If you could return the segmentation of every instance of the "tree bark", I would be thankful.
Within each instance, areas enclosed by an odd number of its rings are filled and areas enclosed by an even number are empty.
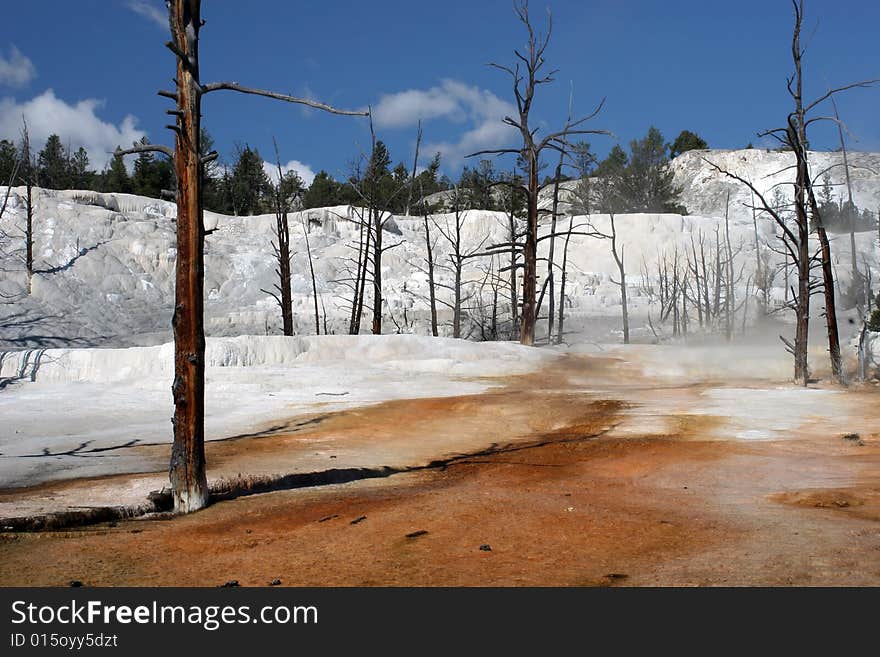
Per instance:
[[[560,178],[562,174],[562,168],[564,160],[564,152],[561,152],[558,164],[555,173],[553,192],[551,227],[551,236],[549,240],[548,259],[548,284],[549,288],[548,329],[548,343],[552,343],[555,317],[555,273],[554,269],[555,239],[558,215]]]
[[[629,344],[630,340],[626,283],[626,276],[624,262],[624,248],[622,245],[619,253],[617,247],[617,239],[615,222],[613,212],[610,215],[612,246],[612,253],[615,261],[618,267],[620,281],[619,281],[622,309],[623,334],[624,344]]]
[[[279,228],[279,273],[281,293],[281,305],[283,324],[283,332],[285,336],[292,336],[294,332],[292,304],[289,234],[288,216],[285,209],[282,214]],[[280,237],[283,233],[284,239]]]
[[[426,209],[424,216],[426,246],[428,273],[429,296],[431,319],[431,331],[433,337],[439,337],[437,315],[436,294],[434,275],[434,270],[433,249],[431,241],[428,214]]]
[[[829,346],[829,353],[833,378],[840,384],[845,385],[845,374],[843,370],[840,347],[839,332],[837,321],[833,270],[831,260],[831,254],[829,241],[824,226],[820,223],[817,229],[817,235],[820,243],[826,323]]]
[[[725,219],[725,245],[727,254],[726,273],[727,282],[726,286],[725,305],[726,322],[725,327],[727,341],[731,341],[733,333],[735,307],[734,276],[733,253],[730,239],[729,220],[729,190],[727,196]]]
[[[843,158],[848,201],[850,249],[851,249],[851,265],[852,285],[860,285],[864,301],[866,306],[870,306],[870,292],[863,289],[864,285],[861,279],[861,274],[858,268],[855,235],[855,223],[852,214],[855,209],[854,205],[850,172],[848,161],[848,155],[842,125],[840,119],[836,101],[832,95],[831,100],[837,125],[839,139]]]
[[[209,496],[206,478],[204,444],[204,376],[205,342],[203,324],[204,232],[202,220],[200,173],[200,93],[198,49],[198,35],[201,25],[199,0],[175,0],[170,6],[173,43],[177,50],[177,117],[175,145],[175,164],[178,184],[177,247],[175,308],[172,321],[175,346],[175,374],[172,390],[175,406],[173,422],[174,438],[170,467],[170,480],[175,511],[184,514],[207,506]]]
[[[310,243],[308,235],[309,229],[308,223],[303,218],[302,222],[305,240],[313,293],[314,305],[315,329],[315,334],[320,336],[320,323],[318,294],[312,256],[310,247]]]
[[[516,326],[519,321],[518,312],[517,268],[516,263],[517,259],[516,240],[516,219],[512,208],[508,214],[509,230],[508,239],[511,245],[509,266],[510,274],[510,294],[511,316],[512,326]],[[511,206],[514,204],[513,192],[512,191]]]
[[[536,304],[537,251],[538,215],[538,155],[532,148],[529,152],[529,175],[527,207],[527,224],[526,239],[524,247],[524,269],[522,297],[523,301],[520,337],[520,343],[527,346],[534,346],[536,316],[535,318]]]
[[[824,294],[826,325],[832,374],[833,380],[842,385],[847,384],[841,356],[838,324],[836,314],[835,286],[830,244],[812,187],[811,183],[808,182],[807,196],[816,226],[817,235],[820,246],[820,255],[823,277],[823,290]]]
[[[404,215],[409,216],[411,209],[412,194],[416,176],[420,145],[422,137],[422,132],[421,119],[419,119],[418,123],[416,144],[412,171]]]
[[[25,261],[27,281],[27,293],[29,296],[32,292],[32,282],[34,270],[33,241],[34,236],[33,227],[33,194],[32,171],[30,171],[26,183],[26,211],[25,246],[26,250],[25,257]],[[29,164],[28,168],[33,169]]]
[[[372,211],[371,209],[365,227],[366,241],[358,275],[358,289],[355,301],[352,329],[351,333],[355,335],[359,334],[363,312],[368,265],[370,260],[370,252],[372,237]]]
[[[382,333],[382,305],[383,301],[381,261],[382,259],[382,230],[383,230],[381,218],[384,212],[380,210],[374,210],[374,227],[375,235],[373,239],[374,244],[373,249],[373,309],[372,332],[375,336]]]
[[[794,374],[795,381],[799,382],[806,386],[809,378],[808,351],[810,296],[810,279],[809,227],[804,202],[807,173],[806,168],[806,163],[798,161],[795,187],[795,204],[796,226],[798,241],[797,252],[798,295],[795,301],[796,321],[796,330],[794,348],[795,369]]]
[[[567,273],[567,258],[573,225],[574,216],[571,216],[569,226],[563,251],[563,260],[561,270],[558,315],[558,320],[556,344],[562,344],[564,335],[564,316],[565,292]]]

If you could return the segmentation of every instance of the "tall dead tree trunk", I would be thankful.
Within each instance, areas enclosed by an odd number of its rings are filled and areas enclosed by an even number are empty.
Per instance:
[[[563,259],[561,267],[560,288],[559,294],[558,321],[556,344],[562,344],[564,336],[564,321],[565,293],[567,278],[567,260],[570,241],[574,224],[574,217],[570,215],[570,221],[563,250]]]
[[[725,323],[726,338],[729,342],[732,338],[734,322],[733,316],[735,312],[734,271],[733,254],[730,237],[729,214],[729,190],[727,196],[725,219],[725,247],[727,256],[726,261],[726,284],[725,305],[726,325]]]
[[[548,320],[548,343],[552,343],[553,339],[555,316],[555,248],[556,228],[558,219],[559,199],[559,188],[565,154],[564,149],[560,154],[559,160],[556,168],[553,186],[553,193],[551,221],[551,231],[549,239],[548,256],[548,291],[549,297]]]
[[[408,192],[407,201],[405,207],[405,215],[410,216],[413,189],[417,172],[417,168],[418,162],[420,145],[422,137],[422,129],[421,120],[418,121],[417,136],[413,165]]]
[[[201,87],[199,77],[198,36],[202,24],[199,0],[178,0],[170,4],[172,41],[169,45],[177,55],[177,115],[174,159],[178,184],[177,205],[177,246],[175,307],[172,322],[175,345],[175,375],[172,387],[175,409],[173,420],[174,437],[170,467],[170,480],[175,509],[184,513],[197,510],[207,505],[209,494],[206,479],[204,443],[204,370],[205,341],[203,323],[204,233],[202,218],[200,167],[200,153]]]
[[[842,361],[839,334],[839,330],[836,313],[835,287],[830,244],[811,185],[808,191],[808,197],[812,213],[815,219],[817,236],[820,246],[820,256],[823,278],[823,289],[825,305],[825,315],[832,376],[836,382],[845,385],[846,379]]]
[[[510,244],[509,259],[509,269],[510,283],[509,287],[512,325],[515,326],[519,323],[517,278],[518,272],[517,255],[517,229],[513,206],[514,201],[512,196],[511,204],[511,209],[508,215],[508,239]],[[515,194],[512,189],[511,194]]]
[[[382,334],[382,306],[383,302],[382,281],[382,270],[381,265],[383,250],[382,242],[383,234],[383,222],[382,217],[384,213],[380,210],[373,209],[373,228],[374,232],[373,243],[373,303],[372,334],[377,335]]]
[[[520,343],[529,346],[534,345],[536,316],[537,252],[538,217],[538,154],[530,151],[529,156],[528,194],[527,203],[527,222],[526,239],[523,251],[523,274]]]
[[[615,221],[613,213],[609,213],[611,229],[611,234],[612,254],[617,265],[620,279],[617,283],[620,289],[622,312],[623,334],[624,344],[630,344],[630,339],[627,295],[627,288],[623,244],[618,251],[617,235]]]
[[[279,306],[282,317],[282,330],[284,336],[292,336],[294,332],[291,285],[291,260],[288,210],[282,187],[283,173],[277,143],[273,138],[275,148],[278,182],[274,189],[274,198],[273,202],[276,221],[275,229],[276,243],[272,243],[273,250],[277,266],[275,272],[278,277],[278,283],[274,286],[277,293],[267,290],[260,290],[274,297]]]
[[[752,193],[752,201],[751,205],[753,224],[755,251],[756,260],[755,281],[761,285],[762,300],[760,304],[762,308],[761,312],[766,315],[769,311],[770,278],[765,278],[761,256],[759,237],[757,222],[757,210],[754,200],[754,193]]]
[[[37,173],[36,161],[32,154],[27,123],[23,121],[21,134],[20,165],[16,168],[25,187],[25,226],[24,230],[25,248],[24,260],[26,277],[26,292],[29,296],[32,292],[32,283],[34,271],[34,213],[33,190]]]
[[[426,247],[426,258],[428,278],[430,311],[431,321],[431,331],[433,337],[438,337],[437,304],[436,306],[436,292],[434,270],[433,245],[431,241],[431,237],[427,204],[423,206],[424,212],[424,220]]]
[[[843,159],[848,202],[847,211],[849,222],[849,230],[851,257],[851,267],[852,287],[860,287],[859,303],[864,303],[865,307],[870,306],[870,291],[864,284],[858,267],[855,234],[855,218],[853,214],[855,210],[847,148],[844,136],[843,127],[839,114],[836,101],[832,95],[831,100],[834,112],[834,118],[837,125],[838,133]]]
[[[354,287],[349,320],[349,334],[356,335],[360,333],[360,323],[362,315],[367,273],[368,269],[372,230],[369,216],[365,208],[356,208],[352,206],[351,210],[358,219],[358,238],[357,259],[355,263],[354,282]]]
[[[796,178],[794,188],[794,199],[796,222],[799,240],[798,268],[799,288],[796,337],[795,344],[795,380],[801,380],[806,385],[809,377],[808,358],[809,309],[811,292],[810,285],[809,221],[806,202],[807,188],[810,182],[806,154],[805,114],[802,102],[802,89],[801,58],[803,53],[800,43],[803,4],[802,0],[798,0],[794,3],[796,18],[791,48],[795,70],[793,85],[789,82],[789,89],[795,102],[795,110],[789,117],[786,133],[796,156]]]
[[[175,147],[173,151],[165,146],[145,145],[116,153],[160,152],[173,159],[177,176],[177,257],[175,281],[175,307],[172,322],[175,346],[175,373],[172,390],[175,407],[173,422],[174,437],[170,467],[170,479],[175,511],[182,513],[198,510],[208,503],[209,496],[205,472],[204,423],[205,341],[203,323],[204,231],[202,217],[202,164],[216,158],[217,153],[201,156],[200,142],[201,99],[204,94],[220,90],[230,90],[304,105],[338,114],[364,115],[368,113],[338,110],[322,103],[273,92],[245,87],[233,82],[202,84],[199,77],[198,34],[202,25],[199,0],[168,0],[171,39],[167,45],[177,58],[176,92],[160,91],[158,94],[176,101],[176,110],[168,112],[176,117],[175,125],[169,126],[175,133]]]
[[[319,304],[317,287],[313,261],[310,245],[309,234],[309,226],[305,219],[301,218],[306,246],[307,257],[308,261],[313,294],[314,306],[315,330],[316,336],[321,334],[320,326]]]
[[[33,185],[29,176],[26,186],[26,200],[25,198],[26,210],[25,245],[25,264],[27,280],[27,293],[29,296],[32,292],[32,285],[34,270],[34,263],[33,244],[34,240],[33,219],[34,215],[33,208]]]
[[[555,280],[555,248],[556,228],[559,215],[559,192],[563,167],[566,155],[566,148],[562,147],[559,151],[559,158],[554,176],[551,218],[551,230],[549,239],[548,258],[548,281],[549,291],[548,326],[548,343],[553,343],[553,338],[555,315],[555,292],[554,288]],[[563,131],[567,132],[572,117],[573,91],[570,95],[567,122]]]
[[[814,194],[809,170],[806,110],[803,103],[802,86],[802,58],[804,53],[800,45],[800,33],[803,16],[803,0],[798,0],[795,4],[796,21],[792,46],[795,69],[795,81],[793,94],[795,102],[795,110],[789,117],[789,136],[796,156],[797,172],[797,181],[795,185],[797,212],[803,213],[805,222],[808,209],[813,217],[820,246],[820,258],[822,267],[826,325],[832,373],[832,377],[839,383],[844,384],[845,380],[840,352],[839,331],[836,316],[835,288],[830,245]]]
[[[276,272],[279,278],[278,290],[281,298],[276,297],[280,307],[282,316],[283,334],[291,337],[294,333],[291,284],[291,261],[288,213],[286,208],[277,210],[276,220],[276,228],[277,244],[273,245],[278,265]]]

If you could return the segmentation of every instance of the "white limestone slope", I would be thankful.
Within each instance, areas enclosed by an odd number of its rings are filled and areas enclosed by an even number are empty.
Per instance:
[[[0,348],[154,345],[169,341],[174,294],[175,207],[172,203],[128,195],[37,190],[35,214],[36,273],[29,296],[22,264],[23,189],[15,189],[0,229],[10,235],[0,259],[4,271],[0,291],[11,299],[0,306]],[[275,216],[235,217],[206,213],[205,294],[206,330],[209,336],[280,333],[280,313],[270,293],[277,281],[272,250]],[[629,304],[636,338],[651,337],[646,321],[650,312],[656,320],[658,267],[703,238],[711,251],[717,229],[723,238],[722,214],[726,181],[711,177],[702,162],[687,193],[702,202],[708,216],[650,215],[618,215],[619,244],[625,249]],[[358,234],[354,210],[345,206],[291,214],[291,229],[295,333],[314,333],[314,306],[305,243],[307,230],[314,260],[321,312],[331,333],[347,333],[351,270]],[[420,217],[395,217],[388,226],[382,271],[384,332],[428,334],[429,322],[424,223]],[[617,272],[608,241],[575,234],[570,243],[566,301],[570,326],[588,326],[593,340],[618,341],[620,305]],[[752,216],[732,203],[730,230],[741,276],[736,298],[743,299],[757,266]],[[499,212],[469,211],[465,215],[463,237],[466,252],[506,240],[507,218]],[[467,313],[488,317],[493,295],[486,276],[489,258],[469,259],[464,274]],[[851,259],[847,235],[832,235],[835,268],[842,290],[848,283]],[[448,246],[432,226],[438,283],[452,285]],[[857,258],[873,264],[879,260],[874,232],[857,234]],[[450,290],[440,287],[441,335],[451,335]],[[575,227],[591,222],[601,233],[610,231],[607,216],[576,217]],[[774,226],[768,217],[758,217],[759,240],[773,242]],[[502,326],[509,316],[508,293],[500,289],[498,314]],[[479,339],[478,321],[465,320],[464,334]],[[866,178],[861,188],[869,201],[880,187]],[[771,295],[779,301],[784,297],[785,282],[780,274]],[[779,153],[756,169],[754,177],[779,164]],[[490,263],[495,275],[509,263],[503,254]],[[440,214],[436,220],[449,229],[453,216]],[[703,160],[685,153],[674,165],[688,157],[695,167]],[[541,256],[546,255],[549,240],[541,241]],[[550,229],[545,219],[540,229],[544,235]],[[780,264],[780,255],[770,254],[772,263]],[[563,246],[557,240],[557,263]],[[369,311],[371,291],[369,284],[366,302]],[[739,158],[741,151],[723,156]]]
[[[770,203],[774,189],[779,188],[788,200],[792,199],[795,157],[791,152],[760,149],[736,150],[697,150],[685,152],[671,162],[675,184],[682,188],[682,202],[691,214],[710,216],[724,216],[728,190],[730,194],[730,209],[732,217],[751,218],[751,211],[748,206],[761,204],[753,200],[747,187],[715,170],[707,161],[724,170],[749,180]],[[848,152],[854,204],[858,207],[876,213],[880,205],[880,153],[860,152]],[[828,173],[835,199],[847,198],[842,152],[816,152],[810,151],[809,156],[811,175],[821,186],[824,171]]]

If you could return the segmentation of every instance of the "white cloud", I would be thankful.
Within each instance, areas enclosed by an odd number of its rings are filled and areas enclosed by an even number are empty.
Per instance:
[[[310,166],[297,160],[291,160],[285,164],[282,164],[282,173],[286,174],[290,171],[295,171],[307,186],[311,185],[315,177],[315,173]],[[264,161],[262,167],[273,183],[277,183],[278,179],[278,169],[277,165]]]
[[[41,149],[48,136],[54,133],[60,136],[66,147],[68,142],[73,150],[83,146],[88,152],[91,166],[100,171],[112,157],[112,153],[116,146],[127,147],[144,136],[145,132],[136,128],[137,119],[131,115],[126,116],[118,126],[100,119],[95,112],[105,103],[96,99],[84,99],[72,105],[56,97],[54,91],[50,89],[26,102],[19,103],[13,98],[0,99],[0,137],[16,140],[21,130],[22,116],[27,121],[30,138],[35,151]]]
[[[383,95],[372,111],[374,121],[377,127],[401,128],[416,124],[420,118],[424,121],[441,117],[453,120],[462,120],[465,111],[460,100],[444,86],[434,87],[427,90],[419,90],[413,89],[391,94]]]
[[[456,141],[444,141],[426,144],[425,152],[440,152],[448,164],[457,165],[469,153],[485,149],[506,147],[511,144],[516,135],[512,128],[502,123],[503,117],[516,115],[516,107],[487,90],[450,79],[443,79],[439,85],[425,90],[412,89],[393,94],[383,95],[373,110],[374,123],[381,128],[401,128],[414,125],[420,120],[425,121],[440,119],[469,126]]]
[[[22,87],[36,77],[36,70],[31,60],[22,54],[15,45],[11,45],[10,54],[8,60],[0,54],[0,84],[12,87]]]
[[[127,4],[128,8],[155,23],[164,29],[169,29],[169,21],[168,16],[165,10],[160,9],[147,0],[128,0]]]

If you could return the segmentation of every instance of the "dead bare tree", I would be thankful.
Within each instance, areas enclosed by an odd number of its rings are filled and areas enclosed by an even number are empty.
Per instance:
[[[507,205],[505,209],[506,221],[504,225],[506,231],[505,238],[508,244],[508,265],[502,270],[507,272],[509,277],[508,292],[509,290],[511,325],[515,326],[520,323],[518,300],[518,288],[517,277],[522,266],[519,261],[521,252],[517,242],[524,234],[521,230],[520,221],[516,215],[522,209],[520,206],[525,188],[515,170],[503,177],[507,193],[504,198]]]
[[[610,228],[610,234],[612,254],[618,268],[619,281],[611,281],[619,286],[621,299],[623,331],[623,336],[624,344],[629,344],[630,338],[627,296],[627,287],[625,266],[624,262],[625,254],[625,247],[622,243],[618,251],[618,240],[614,212],[609,212]]]
[[[421,119],[418,123],[416,144],[412,170],[408,190],[407,200],[404,214],[408,216],[410,215],[412,200],[413,187],[415,182],[417,171],[420,145],[422,138],[422,130]]]
[[[366,204],[368,213],[367,226],[372,239],[372,252],[368,246],[364,263],[372,264],[371,277],[373,285],[372,314],[372,333],[377,335],[382,333],[383,304],[382,260],[386,251],[400,246],[402,241],[384,245],[384,233],[388,228],[393,217],[391,206],[397,196],[408,186],[404,183],[391,190],[380,190],[380,179],[388,163],[383,160],[388,153],[376,138],[371,117],[370,122],[371,144],[370,158],[363,183],[366,189],[361,191],[356,185],[355,190]],[[361,289],[361,300],[363,293],[363,283]]]
[[[354,252],[357,256],[345,256],[337,258],[342,262],[339,268],[342,274],[330,280],[330,283],[343,286],[349,289],[351,293],[350,298],[343,294],[335,294],[333,299],[338,299],[341,303],[337,304],[337,308],[346,311],[348,318],[348,323],[345,331],[349,334],[356,334],[354,331],[358,301],[358,292],[361,268],[361,259],[364,251],[363,222],[357,218],[354,207],[349,207],[346,215],[337,215],[340,220],[354,223],[358,225],[358,238],[355,244],[347,243],[343,247]]]
[[[294,332],[291,285],[291,263],[290,236],[288,214],[288,201],[285,197],[284,176],[277,144],[273,137],[273,142],[275,149],[278,178],[273,190],[273,206],[276,222],[274,230],[276,241],[271,244],[276,262],[275,272],[279,279],[275,286],[275,292],[261,289],[261,291],[273,297],[279,305],[282,317],[282,327],[284,336],[292,336]]]
[[[312,287],[314,306],[315,332],[316,336],[321,334],[320,325],[320,318],[318,306],[319,301],[313,260],[309,237],[310,225],[306,222],[305,218],[301,216],[301,221],[305,240],[307,257],[309,265],[310,276]]]
[[[569,123],[564,130],[551,133],[542,139],[536,139],[537,129],[530,127],[530,115],[536,90],[540,86],[554,81],[555,70],[546,74],[542,72],[545,62],[544,55],[552,33],[552,16],[548,15],[549,20],[547,34],[542,37],[535,32],[529,14],[527,0],[515,0],[514,7],[517,17],[527,30],[528,38],[525,54],[515,49],[515,55],[519,61],[512,67],[494,63],[489,64],[511,76],[518,113],[517,118],[505,117],[503,122],[519,131],[522,139],[522,148],[485,149],[467,156],[470,157],[487,154],[501,155],[510,154],[522,156],[527,163],[527,225],[523,248],[524,270],[522,290],[522,306],[520,342],[525,345],[533,345],[535,337],[537,285],[538,201],[539,186],[538,175],[541,153],[546,149],[558,151],[569,146],[568,138],[573,135],[594,134],[611,134],[603,130],[589,130],[579,127],[599,113],[605,100],[589,115]]]
[[[8,202],[12,192],[13,187],[19,178],[19,172],[22,165],[22,156],[20,151],[19,151],[4,192],[2,203],[0,203],[0,218],[1,220],[8,206]],[[7,237],[4,232],[0,237]]]
[[[468,306],[468,312],[470,323],[469,337],[475,329],[479,331],[479,339],[483,341],[493,341],[499,339],[500,331],[498,310],[500,294],[506,286],[506,279],[498,274],[496,259],[500,260],[500,256],[494,256],[488,257],[488,265],[480,263],[476,267],[484,272],[482,278],[475,283],[476,290],[472,297],[472,301]],[[489,300],[484,299],[487,286],[490,292]]]
[[[349,334],[356,335],[360,333],[360,324],[363,312],[365,291],[369,269],[371,241],[372,237],[371,219],[365,206],[349,206],[349,216],[353,215],[358,227],[358,237],[356,249],[356,258],[349,263],[354,265],[353,271],[349,268],[349,278],[336,281],[351,287],[353,296],[349,309]],[[351,183],[354,187],[359,176],[357,168],[350,178]]]
[[[769,301],[772,284],[775,274],[760,246],[757,216],[758,214],[754,199],[754,193],[752,192],[751,212],[752,212],[754,244],[756,263],[754,282],[756,290],[761,291],[761,298],[760,302],[761,314],[766,315],[769,311]]]
[[[27,279],[26,286],[27,295],[31,295],[34,270],[34,211],[33,190],[36,183],[35,179],[38,171],[31,149],[27,124],[23,121],[22,136],[22,153],[21,158],[24,164],[21,169],[26,192],[25,201],[26,220],[24,233],[25,245],[25,253],[24,260]]]
[[[564,336],[564,321],[565,315],[564,311],[565,305],[565,294],[567,278],[567,269],[569,246],[574,224],[574,215],[569,216],[569,225],[563,249],[563,259],[561,267],[560,284],[558,315],[558,324],[557,329],[556,344],[562,344]]]
[[[854,203],[849,161],[843,126],[835,99],[832,95],[831,100],[834,113],[834,121],[837,125],[838,133],[843,160],[847,193],[847,214],[849,221],[849,230],[851,257],[851,286],[853,290],[857,290],[861,293],[855,295],[859,302],[869,306],[871,293],[870,286],[866,286],[858,266],[855,235],[855,217],[852,216],[856,207]]]
[[[547,279],[549,298],[548,321],[548,341],[553,342],[555,314],[555,247],[557,222],[560,215],[559,210],[559,194],[563,168],[567,154],[567,149],[563,147],[559,149],[559,157],[554,174],[551,213],[551,236],[549,240],[548,255],[548,270]],[[563,132],[567,133],[572,116],[573,92],[570,92],[568,112],[565,128]]]
[[[426,201],[422,201],[422,208],[424,221],[426,248],[426,261],[429,291],[429,299],[431,323],[431,332],[433,337],[438,337],[438,328],[437,309],[434,260],[434,244],[432,243],[429,216],[429,207]],[[420,193],[424,199],[423,189]]]
[[[726,199],[725,222],[725,238],[726,260],[725,264],[726,274],[725,307],[725,330],[726,340],[731,341],[733,334],[733,313],[735,309],[734,264],[734,259],[730,236],[730,219],[729,215],[730,195],[729,190]]]
[[[24,266],[26,278],[25,289],[25,294],[30,295],[32,291],[32,282],[35,271],[34,260],[34,187],[38,185],[38,169],[36,161],[31,149],[28,126],[24,118],[22,122],[21,137],[17,158],[0,207],[0,218],[6,210],[13,185],[20,184],[25,187],[25,195],[24,199],[25,211],[24,227],[20,229],[24,242],[24,253],[16,252],[16,257],[21,259]],[[2,232],[0,238],[10,237]]]
[[[177,56],[176,91],[160,91],[159,95],[175,101],[176,108],[168,112],[176,118],[175,124],[168,126],[175,134],[175,149],[159,145],[144,145],[119,153],[160,152],[174,160],[177,180],[177,256],[175,286],[175,309],[172,322],[175,346],[175,375],[172,387],[175,409],[173,421],[174,437],[170,467],[170,479],[175,511],[182,513],[195,511],[208,505],[209,499],[205,467],[204,424],[205,341],[203,322],[204,238],[202,199],[202,170],[205,163],[217,158],[216,152],[203,157],[200,146],[201,101],[205,94],[223,89],[276,99],[344,115],[368,115],[364,112],[340,110],[320,102],[242,86],[235,82],[220,82],[204,84],[200,81],[199,56],[199,33],[202,25],[200,0],[168,0],[171,39],[166,45]]]
[[[452,293],[453,301],[449,302],[439,299],[440,303],[450,308],[453,314],[452,325],[454,338],[462,337],[461,327],[463,302],[468,300],[469,295],[463,295],[463,275],[465,264],[470,260],[485,255],[482,251],[483,247],[488,240],[488,234],[479,243],[466,250],[463,241],[463,228],[468,216],[468,211],[462,208],[462,195],[457,187],[453,191],[452,200],[453,210],[451,227],[448,221],[442,222],[434,219],[434,226],[447,243],[450,250],[447,256],[449,264],[439,266],[448,269],[452,275],[453,283],[450,285],[438,282],[436,283],[439,287],[447,289]]]

